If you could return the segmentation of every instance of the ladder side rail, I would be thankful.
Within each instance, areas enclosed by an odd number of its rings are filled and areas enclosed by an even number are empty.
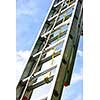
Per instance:
[[[31,57],[33,54],[32,53],[34,49],[35,45],[36,44],[38,40],[43,27],[48,17],[52,7],[53,7],[55,0],[53,0],[50,7],[46,16],[40,29],[36,38],[30,51],[30,57]],[[16,88],[16,98],[19,98],[19,87],[21,92],[22,90],[20,84],[20,82],[24,74],[24,71],[25,71],[27,66],[25,66],[25,68],[23,72],[19,81]],[[28,61],[29,63],[30,58],[28,60],[27,58],[27,60],[24,65],[27,65]],[[18,89],[18,93],[17,91]],[[17,94],[18,94],[18,95],[17,96]]]
[[[30,79],[34,73],[38,65],[41,58],[43,52],[45,48],[46,47],[52,33],[50,34],[49,35],[47,39],[46,43],[43,48],[41,53],[35,66],[30,76],[29,75],[29,79],[27,81],[21,96],[20,99],[21,100],[22,100],[23,96],[24,96],[28,86]],[[55,22],[52,28],[53,31],[54,28],[60,13],[63,5],[65,3],[63,2],[59,11],[59,13],[56,19],[55,18]],[[30,98],[30,97],[29,96],[29,98]]]
[[[54,77],[52,87],[51,87],[49,96],[47,100],[49,100],[53,99],[53,96],[55,85],[57,78],[59,70],[61,66],[60,67],[61,63],[65,49],[68,39],[71,27],[71,26],[73,22],[74,17],[77,6],[78,2],[78,0],[76,0],[75,5],[71,19],[71,24],[70,22],[69,26],[65,39],[63,47],[61,54],[61,59],[59,64],[56,70],[56,73]],[[59,100],[58,98],[57,100]]]
[[[74,33],[77,33],[77,37],[76,38],[73,42],[72,52],[70,57],[67,70],[65,76],[65,82],[69,83],[67,84],[70,85],[71,78],[74,65],[76,55],[78,46],[79,42],[78,44],[80,37],[79,35],[82,35],[80,33],[83,27],[82,26],[83,19],[82,18],[83,15],[81,14],[83,14],[82,9],[83,9],[81,5],[81,7],[80,14],[78,18],[78,22],[76,26],[76,32]],[[79,28],[79,26],[80,26],[80,27]],[[75,40],[76,40],[76,41],[75,42]]]

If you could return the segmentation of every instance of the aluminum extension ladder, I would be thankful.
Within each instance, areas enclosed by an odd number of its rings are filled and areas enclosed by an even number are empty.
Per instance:
[[[49,94],[45,97],[44,97],[39,100],[61,100],[61,96],[64,85],[67,86],[70,84],[71,77],[73,69],[75,58],[79,41],[80,37],[82,34],[83,28],[82,30],[83,25],[83,21],[82,17],[83,15],[83,11],[82,0],[53,0],[46,17],[39,32],[35,42],[33,45],[30,56],[28,60],[25,68],[20,79],[16,89],[16,100],[30,100],[32,95],[32,94],[36,88],[40,87],[46,84],[51,84],[50,90]],[[48,62],[52,62],[52,64],[50,64],[50,63],[45,66],[47,66],[45,70],[42,70],[43,65]],[[40,81],[38,81],[39,77],[44,76],[46,75],[48,75]],[[59,60],[54,63],[54,61],[59,55]],[[50,50],[51,52],[53,49],[53,53],[49,54]],[[55,70],[53,73],[51,72],[54,70]],[[37,100],[35,97],[34,100]],[[52,85],[51,83],[52,81]]]

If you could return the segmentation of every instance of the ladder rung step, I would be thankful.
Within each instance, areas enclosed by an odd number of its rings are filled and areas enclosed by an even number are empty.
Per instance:
[[[55,8],[61,4],[63,4],[61,3],[65,0],[63,0],[54,5]]]
[[[70,21],[70,17],[69,19],[62,23],[58,25],[54,28],[54,32],[55,31],[61,27],[65,26],[63,25],[68,25]]]
[[[47,52],[56,47],[59,45],[63,44],[63,43],[65,39],[64,37],[63,39],[62,39],[51,45],[45,49],[45,52]]]
[[[66,11],[73,7],[74,7],[75,3],[73,3],[73,4],[69,6],[61,11],[60,15],[64,13]],[[47,20],[50,21],[51,21],[59,15],[57,14],[52,17]]]
[[[53,66],[46,70],[42,71],[40,71],[34,74],[34,78],[37,78],[41,76],[54,69],[58,66],[57,65],[53,65]]]
[[[56,47],[64,42],[64,39],[62,39],[52,45],[46,48],[44,53],[48,52],[49,51],[55,47]],[[37,55],[41,54],[41,51],[32,56],[34,57],[39,56]]]
[[[41,37],[44,37],[52,32],[50,31],[52,30],[48,31],[45,33],[41,34]]]
[[[69,19],[62,23],[56,26],[53,31],[54,32],[61,27],[65,25],[69,24],[70,20],[70,17]],[[51,33],[51,30],[47,32],[42,35],[41,36],[41,37],[45,37],[47,35]]]
[[[49,42],[50,43],[57,39],[59,34],[58,32],[58,35],[50,39]],[[60,34],[59,38],[63,36],[67,33],[67,29],[66,31],[60,33]]]
[[[56,26],[62,23],[63,19],[59,20],[58,20],[56,24]],[[65,20],[68,20],[71,16],[72,14],[68,15],[65,17]]]
[[[37,57],[40,53],[41,54],[42,51],[39,52],[33,55],[33,58]]]
[[[71,8],[73,8],[75,5],[75,3],[72,4],[66,8],[64,6],[64,8],[61,12],[62,15],[63,13]]]
[[[56,64],[52,66],[48,69],[43,71],[36,72],[32,78],[29,80],[33,80],[36,79],[41,76],[54,69],[57,67],[57,64]],[[22,80],[24,81],[22,81],[23,83],[27,81],[29,77],[26,78]]]
[[[48,57],[42,59],[39,64],[42,64],[52,59],[52,55]],[[60,50],[56,52],[54,56],[55,57],[59,56],[61,54],[61,50]]]
[[[34,89],[43,85],[46,84],[44,80],[41,81],[32,85],[27,88],[28,91]],[[53,75],[48,78],[50,82],[53,80],[54,75]]]
[[[68,7],[74,3],[76,1],[74,0],[72,1],[70,1],[70,5],[67,5],[62,8],[63,9],[67,8]]]

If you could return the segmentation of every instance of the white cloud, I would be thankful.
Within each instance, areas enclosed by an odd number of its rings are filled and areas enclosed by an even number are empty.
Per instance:
[[[20,78],[23,71],[25,67],[25,64],[29,57],[30,53],[30,51],[18,51],[20,52],[16,52],[16,84],[17,84]]]
[[[17,60],[21,60],[19,59],[23,58],[21,59],[25,60],[29,57],[30,51],[26,50],[28,51],[22,51],[16,52],[16,56]]]
[[[83,80],[83,69],[81,68],[79,72],[78,74],[78,72],[74,72],[72,75],[71,84],[77,83],[79,81]]]
[[[16,66],[17,64],[16,69],[16,80],[18,84],[19,78],[20,78],[23,71],[25,67],[26,62],[29,57],[30,53],[30,51],[26,50],[28,51],[22,51],[16,52]],[[79,72],[74,72],[72,75],[71,84],[77,83],[78,81],[83,80],[83,75],[82,74],[83,72],[82,67]],[[78,52],[80,52],[79,49]]]
[[[77,53],[81,58],[83,55],[83,51],[79,50],[78,49]]]
[[[16,69],[16,86],[20,78],[25,67],[26,61],[28,60],[30,53],[30,51],[26,50],[28,51],[22,51],[16,52],[16,66],[17,64]],[[74,84],[78,82],[83,79],[82,76],[82,71],[83,73],[82,67],[79,71],[79,73],[75,72],[73,73],[72,77],[71,84]],[[74,100],[82,100],[82,95],[80,94],[78,94]],[[38,95],[40,92],[43,91],[44,90],[43,94],[45,91],[45,88],[46,90],[48,86],[46,87],[45,86],[43,90],[41,88],[41,91],[39,89],[39,91]],[[68,92],[70,93],[69,96],[65,97],[66,99],[70,97],[71,94],[74,94],[74,91],[70,91],[72,92]],[[34,98],[34,95],[32,95],[32,98]],[[38,97],[36,94],[35,97]],[[70,100],[69,98],[68,100]],[[75,90],[75,92],[76,92],[76,91]]]

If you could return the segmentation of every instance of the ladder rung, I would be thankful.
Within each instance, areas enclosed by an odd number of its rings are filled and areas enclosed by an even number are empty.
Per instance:
[[[61,27],[63,27],[65,25],[69,24],[70,20],[70,17],[69,19],[62,23],[58,25],[54,28],[54,32],[55,31]]]
[[[40,62],[40,64],[42,64],[52,59],[52,55],[48,56],[50,57],[43,58]],[[61,50],[60,50],[56,52],[55,53],[54,57],[56,57],[60,55],[61,54]]]
[[[65,39],[66,38],[64,38],[60,40],[50,46],[45,49],[45,52],[47,52],[61,44],[63,44],[63,43]]]
[[[61,14],[63,14],[63,13],[71,8],[73,8],[75,5],[75,3],[72,4],[66,8],[61,11]]]
[[[49,51],[55,47],[56,47],[64,42],[64,39],[62,39],[52,45],[46,48],[44,53],[48,52]],[[41,54],[41,51],[32,56],[34,57],[39,56],[37,55]]]
[[[50,43],[57,39],[59,34],[58,32],[58,35],[54,37],[49,40]],[[67,33],[67,29],[66,31],[60,33],[60,37],[59,38],[63,36]]]
[[[33,58],[37,57],[40,53],[41,54],[42,51],[39,52],[33,55]]]
[[[57,67],[57,64],[56,64],[52,66],[48,69],[43,71],[36,72],[32,78],[30,79],[32,80],[36,79],[41,76],[54,69]],[[21,81],[23,82],[27,81],[29,77],[28,77],[24,79]]]
[[[68,24],[70,21],[70,17],[69,19],[62,23],[56,26],[53,31],[54,32],[61,27]],[[42,35],[41,36],[41,37],[45,37],[47,35],[51,33],[51,30],[47,32]]]
[[[34,74],[34,78],[37,78],[41,76],[54,69],[58,66],[57,65],[53,65],[53,66],[46,70],[42,71],[40,71]]]
[[[74,0],[72,1],[70,1],[70,5],[67,4],[67,5],[62,8],[63,9],[67,8],[68,7],[74,3],[76,1]]]
[[[56,24],[56,26],[62,23],[63,19],[59,20],[58,20]],[[70,14],[65,17],[65,21],[69,19],[70,18],[72,14]]]
[[[73,4],[69,6],[61,11],[60,15],[71,8],[76,4],[74,2]],[[50,21],[51,21],[59,15],[57,14],[52,17],[47,20]]]
[[[44,80],[41,81],[36,83],[28,87],[27,90],[31,90],[41,86],[45,84],[46,84]],[[53,80],[54,75],[53,75],[48,78],[50,82]]]
[[[55,8],[61,4],[63,4],[61,3],[65,0],[63,0],[54,5]]]
[[[41,34],[41,37],[44,37],[52,32],[50,31],[52,30],[48,31],[45,33]]]

